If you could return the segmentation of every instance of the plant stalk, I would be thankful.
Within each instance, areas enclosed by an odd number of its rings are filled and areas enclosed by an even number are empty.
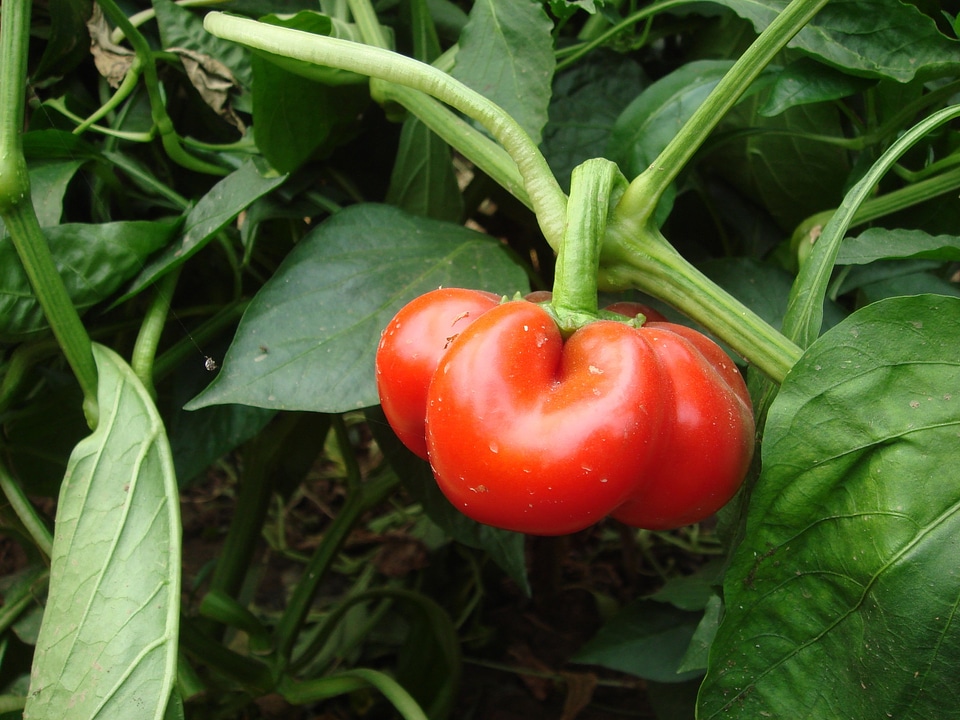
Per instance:
[[[30,193],[30,181],[22,145],[30,22],[30,0],[7,0],[3,5],[2,23],[0,29],[0,85],[0,213],[31,285],[55,336],[83,391],[85,416],[90,427],[95,427],[97,418],[97,371],[92,352],[91,342],[57,269],[52,253],[39,224]]]

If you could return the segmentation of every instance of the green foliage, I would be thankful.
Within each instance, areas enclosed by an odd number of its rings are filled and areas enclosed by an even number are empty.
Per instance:
[[[50,593],[39,638],[24,718],[42,718],[60,714],[68,706],[77,717],[92,717],[100,713],[162,718],[175,679],[180,581],[180,534],[179,501],[169,446],[161,419],[145,389],[119,355],[95,345],[99,382],[100,420],[95,432],[75,447],[60,494],[51,562]]]
[[[820,717],[841,712],[857,717],[949,715],[958,705],[952,665],[960,646],[952,620],[957,602],[953,551],[958,520],[956,460],[957,414],[949,379],[957,374],[956,339],[960,326],[960,302],[939,295],[884,300],[861,309],[815,342],[784,383],[768,415],[763,453],[763,471],[751,495],[745,536],[724,582],[727,611],[711,653],[711,670],[701,691],[702,718],[728,716],[732,707],[739,713]],[[837,663],[837,657],[852,657],[855,662]]]
[[[936,4],[885,0],[772,0],[642,3],[589,0],[234,1],[227,14],[170,1],[4,0],[0,72],[0,526],[12,571],[0,580],[0,716],[45,718],[142,717],[217,720],[268,714],[271,702],[338,716],[482,717],[483,697],[508,684],[545,693],[543,716],[560,717],[557,688],[567,688],[565,717],[591,718],[595,705],[662,718],[960,718],[957,562],[960,299],[959,41],[956,20]],[[713,335],[746,370],[757,413],[761,452],[740,496],[711,522],[667,533],[632,532],[609,521],[552,545],[466,519],[439,491],[429,465],[402,447],[379,409],[373,362],[381,330],[405,302],[440,285],[479,288],[509,297],[553,284],[573,168],[596,156],[612,159],[632,185],[610,197],[601,261],[604,301],[641,300]],[[464,669],[468,662],[498,673],[492,683]],[[107,18],[102,33],[87,31],[95,7]],[[552,642],[523,644],[540,627]]]

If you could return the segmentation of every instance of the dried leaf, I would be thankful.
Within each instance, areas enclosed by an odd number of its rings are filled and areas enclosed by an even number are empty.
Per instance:
[[[113,43],[110,38],[111,30],[99,6],[94,2],[92,15],[86,23],[91,40],[91,53],[98,71],[107,81],[110,86],[115,88],[119,87],[134,61],[135,53],[128,49]]]
[[[560,720],[575,720],[581,711],[585,709],[591,702],[599,680],[595,674],[589,673],[561,672],[566,681],[567,691],[563,710]]]
[[[241,86],[228,67],[218,60],[208,55],[184,48],[172,47],[167,50],[179,56],[188,77],[203,99],[213,110],[225,120],[236,127],[241,133],[245,133],[245,125],[235,112],[230,102],[230,91]]]

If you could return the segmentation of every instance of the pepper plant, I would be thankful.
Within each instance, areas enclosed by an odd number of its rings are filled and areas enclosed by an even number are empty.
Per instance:
[[[547,546],[558,564],[566,548],[616,547],[630,595],[590,588],[606,621],[549,677],[567,687],[563,718],[596,717],[597,672],[640,678],[622,708],[656,717],[958,718],[960,477],[960,200],[956,123],[960,85],[960,23],[948,7],[895,0],[656,0],[398,0],[188,0],[141,3],[5,0],[0,11],[0,480],[7,572],[0,618],[0,710],[8,717],[306,717],[319,704],[334,717],[391,711],[406,718],[482,716],[463,669],[468,663],[528,677],[538,670],[484,658],[484,605],[504,583],[536,601],[525,534],[576,533]],[[589,478],[590,462],[626,479],[602,508],[590,492],[544,523],[511,500],[469,518],[470,494],[507,476],[500,445],[515,439],[523,452],[570,454],[568,426],[525,422],[520,402],[497,420],[508,436],[475,432],[482,363],[462,363],[471,341],[522,390],[524,374],[539,372],[518,341],[488,342],[494,318],[517,312],[523,333],[540,323],[569,348],[584,328],[610,356],[613,327],[632,348],[645,333],[672,333],[704,355],[697,368],[724,377],[738,434],[678,440],[657,425],[695,385],[647,370],[635,399],[597,418],[599,439],[573,458]],[[376,351],[402,328],[403,307],[438,290],[456,304],[449,336],[437,325],[416,335],[434,343],[404,401],[422,409],[397,422]],[[726,451],[738,476],[704,515],[682,482],[718,469]],[[432,565],[391,570],[370,550],[399,540],[428,552]],[[479,451],[465,498],[450,504],[450,484]],[[657,450],[604,452],[618,431]],[[232,498],[226,520],[197,513],[211,499]],[[551,492],[560,467],[543,460],[536,482]],[[585,378],[615,367],[587,361]],[[205,561],[192,553],[209,540],[216,548]],[[658,495],[636,489],[656,477]]]

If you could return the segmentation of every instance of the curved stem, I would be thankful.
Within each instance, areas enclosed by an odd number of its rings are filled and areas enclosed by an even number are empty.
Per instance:
[[[167,319],[172,299],[182,267],[182,264],[161,278],[156,285],[154,298],[150,305],[144,318],[133,349],[131,360],[131,368],[151,394],[155,396],[153,380],[153,369],[155,357],[160,338]]]
[[[560,245],[566,208],[566,197],[535,143],[516,121],[497,105],[435,67],[384,49],[280,27],[214,12],[204,18],[204,27],[214,35],[263,51],[308,62],[347,70],[392,83],[409,87],[434,97],[481,123],[503,147],[514,161],[524,182],[524,186],[545,238],[555,249]]]
[[[802,354],[801,349],[748,308],[710,280],[681,256],[663,237],[656,228],[645,228],[637,231],[628,225],[608,225],[604,249],[605,256],[613,262],[609,268],[600,270],[601,287],[616,289],[634,287],[663,300],[706,328],[773,380],[780,383]]]
[[[189,170],[208,174],[225,176],[230,172],[219,166],[208,163],[188,153],[182,146],[165,106],[160,88],[160,82],[150,46],[144,37],[133,25],[114,0],[97,0],[98,4],[114,24],[121,29],[129,40],[137,56],[149,97],[152,119],[158,131],[165,151],[170,159]]]
[[[626,181],[614,162],[596,157],[576,167],[572,172],[570,197],[567,208],[567,221],[563,239],[557,258],[551,305],[562,334],[568,336],[581,326],[596,319],[598,315],[597,280],[600,252],[607,221],[608,212],[619,183],[621,193]]]
[[[53,539],[52,533],[29,500],[20,485],[0,462],[0,489],[22,524],[29,534],[37,548],[42,552],[48,563],[51,556]]]
[[[621,213],[643,220],[652,216],[662,194],[686,165],[716,126],[760,73],[786,45],[817,13],[828,0],[793,0],[790,4],[775,18],[735,63],[651,165],[633,181],[621,201]]]

